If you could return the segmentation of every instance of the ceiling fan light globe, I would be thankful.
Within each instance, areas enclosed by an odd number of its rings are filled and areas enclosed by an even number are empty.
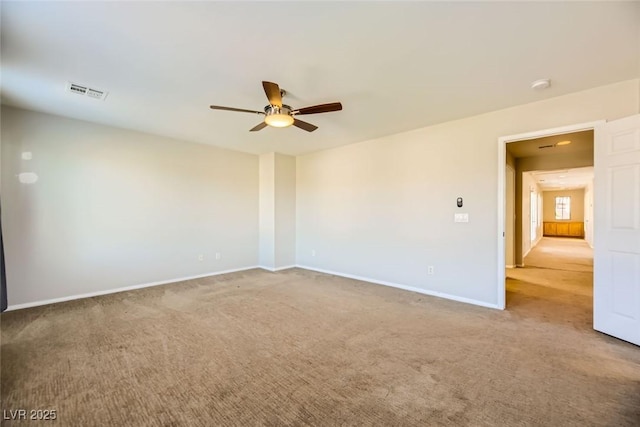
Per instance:
[[[270,114],[265,117],[265,123],[270,126],[275,127],[279,127],[281,128],[291,126],[294,122],[294,118],[288,114]]]

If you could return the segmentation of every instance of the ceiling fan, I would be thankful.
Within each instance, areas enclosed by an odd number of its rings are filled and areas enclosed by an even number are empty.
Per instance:
[[[287,127],[293,125],[311,133],[319,127],[296,118],[297,115],[315,114],[342,110],[342,104],[338,102],[318,105],[298,109],[294,109],[287,105],[282,103],[282,98],[286,95],[286,91],[279,88],[278,84],[270,82],[264,81],[262,83],[266,95],[269,101],[269,105],[265,106],[263,111],[251,110],[211,105],[210,108],[216,110],[220,110],[261,114],[265,116],[264,121],[253,127],[250,131],[259,131],[267,126],[280,127]]]

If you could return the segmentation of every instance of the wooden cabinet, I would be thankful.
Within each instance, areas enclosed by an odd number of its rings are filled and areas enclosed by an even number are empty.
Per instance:
[[[556,235],[559,236],[569,236],[569,223],[564,222],[566,223],[557,223],[556,228]]]
[[[569,236],[574,237],[583,237],[584,235],[584,223],[580,222],[571,222],[573,223],[569,223]]]
[[[543,222],[543,232],[544,236],[572,237],[578,237],[582,238],[584,235],[584,222],[570,222],[567,221],[563,222]]]
[[[546,236],[555,236],[557,233],[557,223],[553,222],[544,222],[543,225],[543,235]]]

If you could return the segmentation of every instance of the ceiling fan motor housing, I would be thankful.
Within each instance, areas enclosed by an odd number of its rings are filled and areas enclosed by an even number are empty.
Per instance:
[[[264,107],[265,114],[268,115],[283,114],[290,115],[293,110],[290,106],[286,105],[283,104],[281,108],[277,106],[273,105],[268,105]]]

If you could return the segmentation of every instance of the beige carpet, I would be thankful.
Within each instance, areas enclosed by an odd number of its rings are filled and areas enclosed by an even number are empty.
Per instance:
[[[560,262],[552,270],[536,267],[518,270],[518,278],[509,280],[508,311],[498,311],[298,269],[273,274],[256,270],[2,314],[2,409],[56,409],[57,422],[4,421],[4,425],[123,426],[377,425],[384,426],[637,426],[640,421],[640,348],[590,330],[591,299],[579,273],[590,273],[590,265],[575,258],[576,270],[566,274]],[[562,273],[555,286],[551,271]],[[565,256],[572,259],[573,248]]]

